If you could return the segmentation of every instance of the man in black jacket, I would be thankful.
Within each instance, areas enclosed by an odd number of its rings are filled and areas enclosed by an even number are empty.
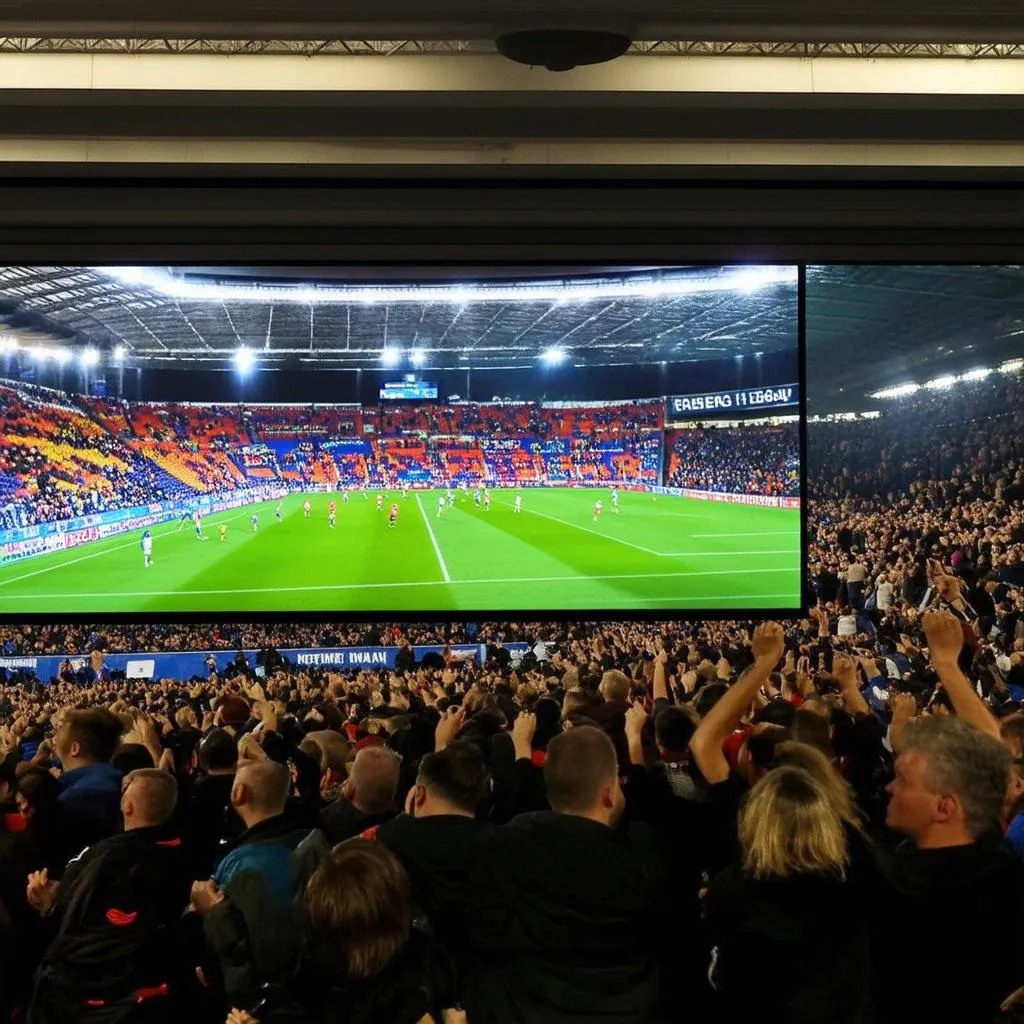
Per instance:
[[[496,832],[488,858],[490,902],[499,899],[507,911],[504,921],[490,914],[491,932],[481,938],[485,961],[467,1006],[469,1019],[482,1024],[576,1024],[605,1021],[620,1024],[646,1024],[658,1019],[658,978],[656,955],[660,905],[666,881],[660,853],[650,832],[640,823],[623,830],[615,828],[624,810],[615,746],[601,729],[577,726],[550,741],[543,775],[552,811],[521,815]]]
[[[465,974],[474,974],[477,948],[491,925],[484,904],[490,891],[483,866],[496,826],[477,820],[477,810],[489,795],[489,776],[479,749],[473,743],[460,739],[423,758],[404,813],[380,826],[375,837],[399,856],[411,877],[418,902],[439,942],[449,951]]]
[[[188,899],[188,864],[181,838],[165,827],[173,814],[178,791],[172,775],[153,769],[143,769],[125,776],[121,801],[124,831],[90,847],[68,865],[60,882],[51,881],[44,870],[29,876],[28,899],[45,917],[52,937],[36,977],[29,1018],[36,1024],[119,1020],[170,1021],[176,1019],[175,996],[180,995],[184,972],[181,967],[179,923]]]
[[[357,754],[348,778],[343,787],[343,795],[322,809],[320,816],[321,828],[332,846],[381,824],[393,817],[401,767],[400,757],[384,746],[368,746]]]
[[[1009,782],[1012,758],[1007,746],[959,718],[939,716],[915,720],[904,727],[887,818],[889,826],[909,841],[881,861],[882,880],[871,880],[868,893],[879,902],[872,919],[876,1007],[881,1024],[921,1020],[945,1020],[986,1024],[997,1014],[1001,1003],[1024,982],[1024,867],[1000,839],[997,825]]]

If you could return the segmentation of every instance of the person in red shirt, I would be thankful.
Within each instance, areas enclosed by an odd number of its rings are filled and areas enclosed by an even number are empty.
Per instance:
[[[396,525],[399,512],[399,508],[398,504],[393,504],[390,506],[388,527],[392,528]]]
[[[329,503],[329,525],[331,529],[335,528],[336,522],[336,502],[332,499]]]

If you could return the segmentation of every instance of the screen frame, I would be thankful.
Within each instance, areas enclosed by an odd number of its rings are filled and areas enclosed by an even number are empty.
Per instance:
[[[1016,168],[713,168],[615,168],[555,173],[549,168],[495,172],[485,177],[447,169],[416,175],[386,170],[368,177],[267,167],[123,166],[94,164],[71,167],[9,165],[0,172],[0,261],[9,264],[343,264],[386,267],[430,264],[647,265],[668,263],[887,264],[1024,263],[1024,173]],[[793,617],[793,609],[735,613],[690,608],[658,611],[525,613],[345,613],[287,614],[289,621],[323,622],[519,620],[676,620]],[[139,613],[101,616],[108,622],[219,622],[222,614]],[[4,623],[92,623],[97,615],[12,614],[0,616]],[[806,396],[803,291],[800,287],[801,450],[806,462]],[[801,565],[806,572],[807,465],[801,479]],[[250,612],[244,622],[274,622],[283,616]]]

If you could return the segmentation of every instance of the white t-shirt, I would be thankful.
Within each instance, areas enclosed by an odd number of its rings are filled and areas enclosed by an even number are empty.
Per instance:
[[[881,582],[877,588],[877,607],[880,609],[886,609],[890,607],[892,603],[893,593],[893,585],[888,582]]]

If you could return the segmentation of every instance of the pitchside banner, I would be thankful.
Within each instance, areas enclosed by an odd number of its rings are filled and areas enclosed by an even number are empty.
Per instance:
[[[111,672],[124,672],[127,678],[144,679],[173,679],[184,680],[209,677],[211,658],[215,661],[218,673],[223,673],[236,659],[237,651],[111,654],[105,658],[104,667]],[[350,647],[324,649],[283,649],[278,652],[295,667],[326,670],[393,669],[399,647]],[[64,661],[69,660],[75,673],[89,665],[88,657],[75,655],[41,657],[25,656],[0,657],[0,668],[10,673],[20,671],[31,672],[45,684],[56,678]],[[486,657],[486,648],[481,644],[452,645],[450,649],[455,660],[482,662]],[[444,654],[444,647],[427,645],[412,648],[418,662],[428,653]],[[529,649],[526,643],[510,643],[505,645],[515,660]],[[256,666],[257,650],[244,650],[250,669]]]
[[[670,487],[651,487],[651,492],[655,494],[725,503],[766,507],[800,509],[800,497],[784,497],[750,494],[739,494],[693,490]]]
[[[0,531],[0,562],[8,562],[35,555],[78,546],[84,543],[151,526],[179,517],[196,509],[207,515],[263,501],[277,500],[289,493],[283,486],[275,485],[243,489],[216,495],[202,495],[188,501],[158,502],[149,505],[95,514],[57,523],[45,523],[34,526]]]
[[[746,411],[752,410],[757,411],[796,405],[799,403],[799,389],[797,383],[778,386],[709,393],[700,393],[678,396],[670,396],[667,400],[669,416],[687,416],[699,414]]]

